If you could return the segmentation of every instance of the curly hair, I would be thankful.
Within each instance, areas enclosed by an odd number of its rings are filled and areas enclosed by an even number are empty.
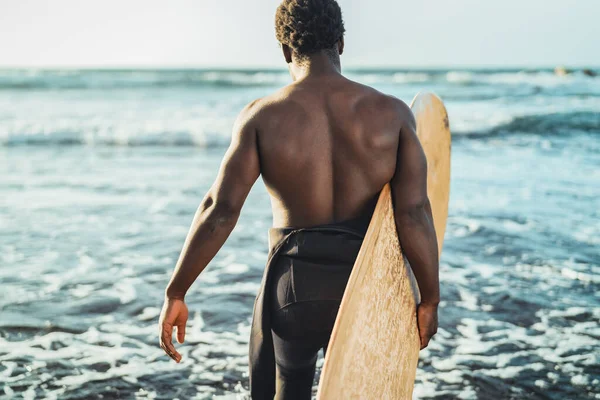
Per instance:
[[[321,50],[332,50],[339,40],[343,38],[345,30],[341,10],[336,0],[283,0],[276,13],[275,24],[277,41],[290,47],[299,58],[304,58]]]

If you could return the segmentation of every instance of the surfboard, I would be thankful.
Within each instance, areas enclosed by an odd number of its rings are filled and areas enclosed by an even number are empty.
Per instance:
[[[412,399],[420,346],[416,317],[416,308],[420,300],[418,286],[413,273],[401,250],[396,229],[392,203],[391,190],[388,183],[382,190],[362,246],[347,285],[330,339],[317,392],[317,400],[358,399],[397,400]],[[431,203],[440,253],[442,248],[448,213],[451,141],[447,112],[440,98],[430,93],[416,95],[411,106],[417,122],[417,134],[426,154],[428,167],[428,194]]]

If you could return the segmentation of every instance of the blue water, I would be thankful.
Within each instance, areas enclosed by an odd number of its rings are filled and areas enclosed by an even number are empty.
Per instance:
[[[289,82],[286,72],[185,70],[161,71],[68,71],[0,70],[0,287],[0,397],[76,399],[92,398],[233,399],[247,397],[249,324],[266,257],[268,228],[271,222],[268,197],[260,182],[254,187],[231,238],[189,293],[190,321],[181,365],[170,362],[157,345],[157,320],[164,290],[197,206],[211,184],[228,143],[233,120],[244,104]],[[350,77],[409,101],[420,89],[437,92],[447,104],[453,136],[451,212],[441,264],[442,297],[439,334],[421,356],[415,391],[417,399],[599,399],[600,391],[600,79],[577,74],[556,77],[550,70],[375,70],[349,72]]]

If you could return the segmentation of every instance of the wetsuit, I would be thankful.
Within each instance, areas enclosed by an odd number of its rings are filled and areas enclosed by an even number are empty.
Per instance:
[[[371,213],[355,219],[338,223],[298,229],[290,228],[272,228],[269,232],[270,251],[260,290],[255,302],[250,343],[250,377],[251,395],[254,400],[272,399],[277,392],[277,399],[310,399],[318,352],[321,348],[325,353],[344,291],[369,223]]]

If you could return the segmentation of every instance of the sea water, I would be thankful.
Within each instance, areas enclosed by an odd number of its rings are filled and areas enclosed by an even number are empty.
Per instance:
[[[1,70],[0,75],[0,375],[0,397],[34,399],[140,398],[173,399],[240,399],[248,397],[248,343],[252,311],[267,255],[267,230],[272,222],[268,197],[260,181],[254,186],[233,234],[187,295],[190,317],[181,365],[173,363],[158,346],[158,318],[165,288],[198,204],[212,183],[228,143],[234,118],[246,103],[291,82],[285,71],[183,70]],[[440,273],[442,301],[439,312],[439,332],[420,358],[415,391],[417,399],[599,399],[600,391],[600,79],[579,74],[556,76],[549,70],[353,70],[348,76],[409,102],[418,91],[435,91],[447,104],[453,136],[451,203]]]

